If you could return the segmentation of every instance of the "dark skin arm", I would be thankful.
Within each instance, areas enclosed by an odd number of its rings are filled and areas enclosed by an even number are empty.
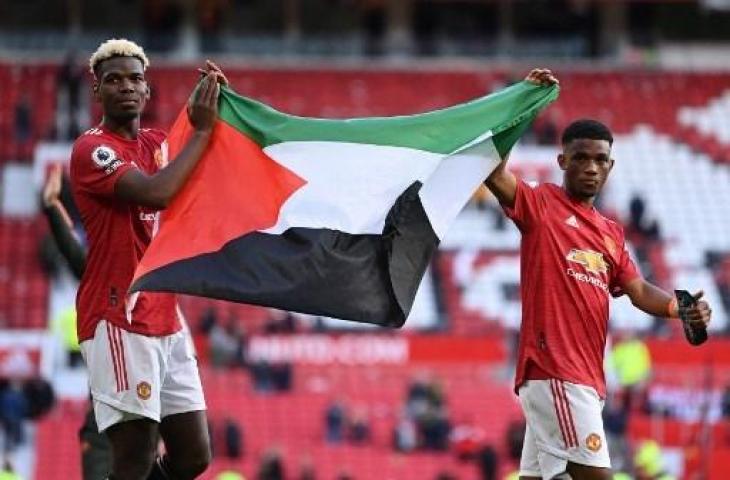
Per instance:
[[[164,209],[184,184],[203,154],[210,140],[217,115],[217,104],[219,93],[219,83],[225,82],[225,78],[213,64],[209,63],[207,72],[192,94],[188,103],[188,115],[194,131],[184,148],[173,161],[154,175],[147,175],[137,169],[131,169],[116,182],[114,194],[131,203],[157,209]]]
[[[501,205],[511,208],[514,207],[517,185],[517,178],[507,168],[507,158],[505,158],[488,177],[485,181],[484,184],[497,199]],[[535,84],[547,86],[559,83],[550,70],[544,69],[533,69],[524,80]]]
[[[43,189],[42,197],[43,205],[43,211],[48,220],[53,237],[61,253],[68,263],[77,280],[81,278],[86,266],[86,253],[83,247],[73,232],[72,223],[69,216],[60,200],[62,171],[60,166],[56,165],[51,171]]]
[[[624,287],[625,292],[631,300],[633,305],[643,311],[651,315],[661,317],[678,317],[676,303],[669,304],[673,301],[674,297],[665,291],[641,278],[637,278]],[[697,301],[696,305],[689,310],[688,314],[690,321],[694,324],[702,325],[706,327],[709,323],[711,318],[711,310],[708,303],[700,298],[704,295],[704,291],[698,291],[693,295]]]

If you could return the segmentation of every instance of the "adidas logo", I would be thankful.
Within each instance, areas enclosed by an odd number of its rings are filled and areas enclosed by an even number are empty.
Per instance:
[[[566,219],[565,222],[568,225],[574,228],[579,228],[579,224],[575,216],[573,215],[572,215]]]

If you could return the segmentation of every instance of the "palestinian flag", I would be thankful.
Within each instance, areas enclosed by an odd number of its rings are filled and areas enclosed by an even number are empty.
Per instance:
[[[131,290],[170,291],[394,327],[402,326],[409,313],[420,282],[432,256],[451,222],[489,173],[498,165],[541,109],[558,97],[558,87],[541,87],[522,82],[494,94],[443,110],[408,116],[338,120],[294,117],[224,88],[221,93],[218,120],[208,150],[186,184],[162,215],[159,229],[137,269]],[[183,111],[168,136],[170,159],[175,157],[193,131]]]

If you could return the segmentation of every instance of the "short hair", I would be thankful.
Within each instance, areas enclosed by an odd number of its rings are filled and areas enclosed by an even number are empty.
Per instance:
[[[561,139],[562,145],[566,145],[572,141],[578,139],[603,140],[607,141],[611,146],[613,142],[613,136],[609,128],[601,122],[591,119],[580,119],[571,123],[563,132]]]
[[[143,49],[138,44],[126,39],[109,39],[102,43],[92,55],[89,60],[90,71],[92,75],[96,75],[96,69],[99,64],[105,60],[116,57],[133,57],[140,60],[145,71],[149,65],[149,61]]]

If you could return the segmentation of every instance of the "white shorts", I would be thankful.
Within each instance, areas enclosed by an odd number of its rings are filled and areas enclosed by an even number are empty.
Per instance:
[[[81,343],[81,351],[89,371],[89,383],[94,405],[95,415],[100,433],[116,423],[141,418],[148,418],[158,422],[168,415],[206,409],[203,392],[194,351],[188,338],[189,334],[185,329],[168,336],[147,336],[126,331],[102,319],[96,328],[94,337]]]
[[[566,473],[567,462],[596,467],[610,468],[610,460],[604,432],[602,416],[603,403],[594,388],[553,379],[548,380],[528,380],[519,388],[519,397],[527,422],[527,426],[520,464],[520,476],[539,477],[544,479],[563,478],[570,478]]]

